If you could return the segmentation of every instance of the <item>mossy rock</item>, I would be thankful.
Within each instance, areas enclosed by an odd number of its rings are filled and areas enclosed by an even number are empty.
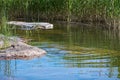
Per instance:
[[[25,43],[24,42],[23,40],[17,37],[8,37],[7,40],[7,42],[2,41],[2,38],[0,44],[1,44],[0,47],[1,45],[0,49],[1,47],[0,54],[0,60],[3,60],[6,59],[4,60],[9,59],[30,59],[35,57],[39,57],[45,54],[47,52],[45,50],[32,46]],[[8,44],[5,44],[6,43]]]

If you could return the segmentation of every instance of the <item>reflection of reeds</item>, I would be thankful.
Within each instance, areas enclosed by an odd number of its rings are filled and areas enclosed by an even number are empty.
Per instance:
[[[16,60],[11,62],[10,60],[2,60],[4,61],[0,61],[0,72],[1,72],[5,75],[0,78],[6,77],[7,79],[7,77],[10,78],[14,78],[14,74],[16,70],[16,66],[17,68],[16,63],[17,65]],[[12,63],[12,64],[11,65],[11,63]],[[4,79],[3,78],[3,80],[4,80]]]

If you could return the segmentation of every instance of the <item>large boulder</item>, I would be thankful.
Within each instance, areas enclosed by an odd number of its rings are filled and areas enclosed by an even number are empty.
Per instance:
[[[15,39],[15,38],[11,37],[10,36],[8,43],[9,41],[10,46],[8,46],[5,48],[0,50],[0,60],[7,59],[30,59],[35,57],[39,57],[45,54],[47,52],[45,50],[32,46],[25,43],[24,42],[22,39],[18,38]],[[1,43],[2,45],[4,44],[2,43]],[[14,42],[14,38],[15,40]]]

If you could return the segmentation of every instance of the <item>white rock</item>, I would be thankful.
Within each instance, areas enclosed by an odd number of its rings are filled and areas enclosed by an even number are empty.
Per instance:
[[[12,25],[17,27],[17,26],[21,27],[22,30],[26,30],[39,29],[53,29],[53,24],[45,22],[25,22],[15,21],[14,21],[7,22],[8,25]]]

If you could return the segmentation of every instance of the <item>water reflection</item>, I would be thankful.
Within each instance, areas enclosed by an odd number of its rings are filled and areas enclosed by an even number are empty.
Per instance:
[[[120,52],[120,34],[119,30],[109,29],[103,29],[102,26],[94,25],[89,26],[83,25],[62,24],[54,23],[55,27],[54,30],[46,30],[24,31],[20,30],[16,31],[17,35],[24,37],[33,39],[29,44],[45,49],[45,50],[49,53],[44,56],[40,58],[36,58],[31,60],[13,60],[1,61],[0,66],[0,77],[2,77],[2,75],[5,80],[15,80],[13,79],[22,80],[65,80],[63,79],[70,80],[120,80]],[[10,79],[7,78],[9,77]]]
[[[14,62],[10,60],[1,60],[0,63],[0,80],[10,80],[14,79],[14,75],[16,70],[16,64],[17,66],[16,61],[16,59]]]
[[[25,36],[25,37],[35,39],[33,40],[37,42],[40,41],[44,42],[46,41],[53,42],[57,42],[59,44],[64,45],[70,47],[72,44],[72,46],[77,45],[83,47],[87,47],[100,48],[107,49],[120,50],[119,48],[120,46],[120,32],[119,30],[107,29],[107,30],[102,28],[102,26],[90,25],[92,26],[81,25],[77,25],[63,24],[65,25],[61,24],[54,24],[55,26],[54,30],[39,30],[31,31],[27,31],[27,34],[26,31],[17,31],[19,36],[20,35]],[[26,34],[28,35],[23,35]]]

